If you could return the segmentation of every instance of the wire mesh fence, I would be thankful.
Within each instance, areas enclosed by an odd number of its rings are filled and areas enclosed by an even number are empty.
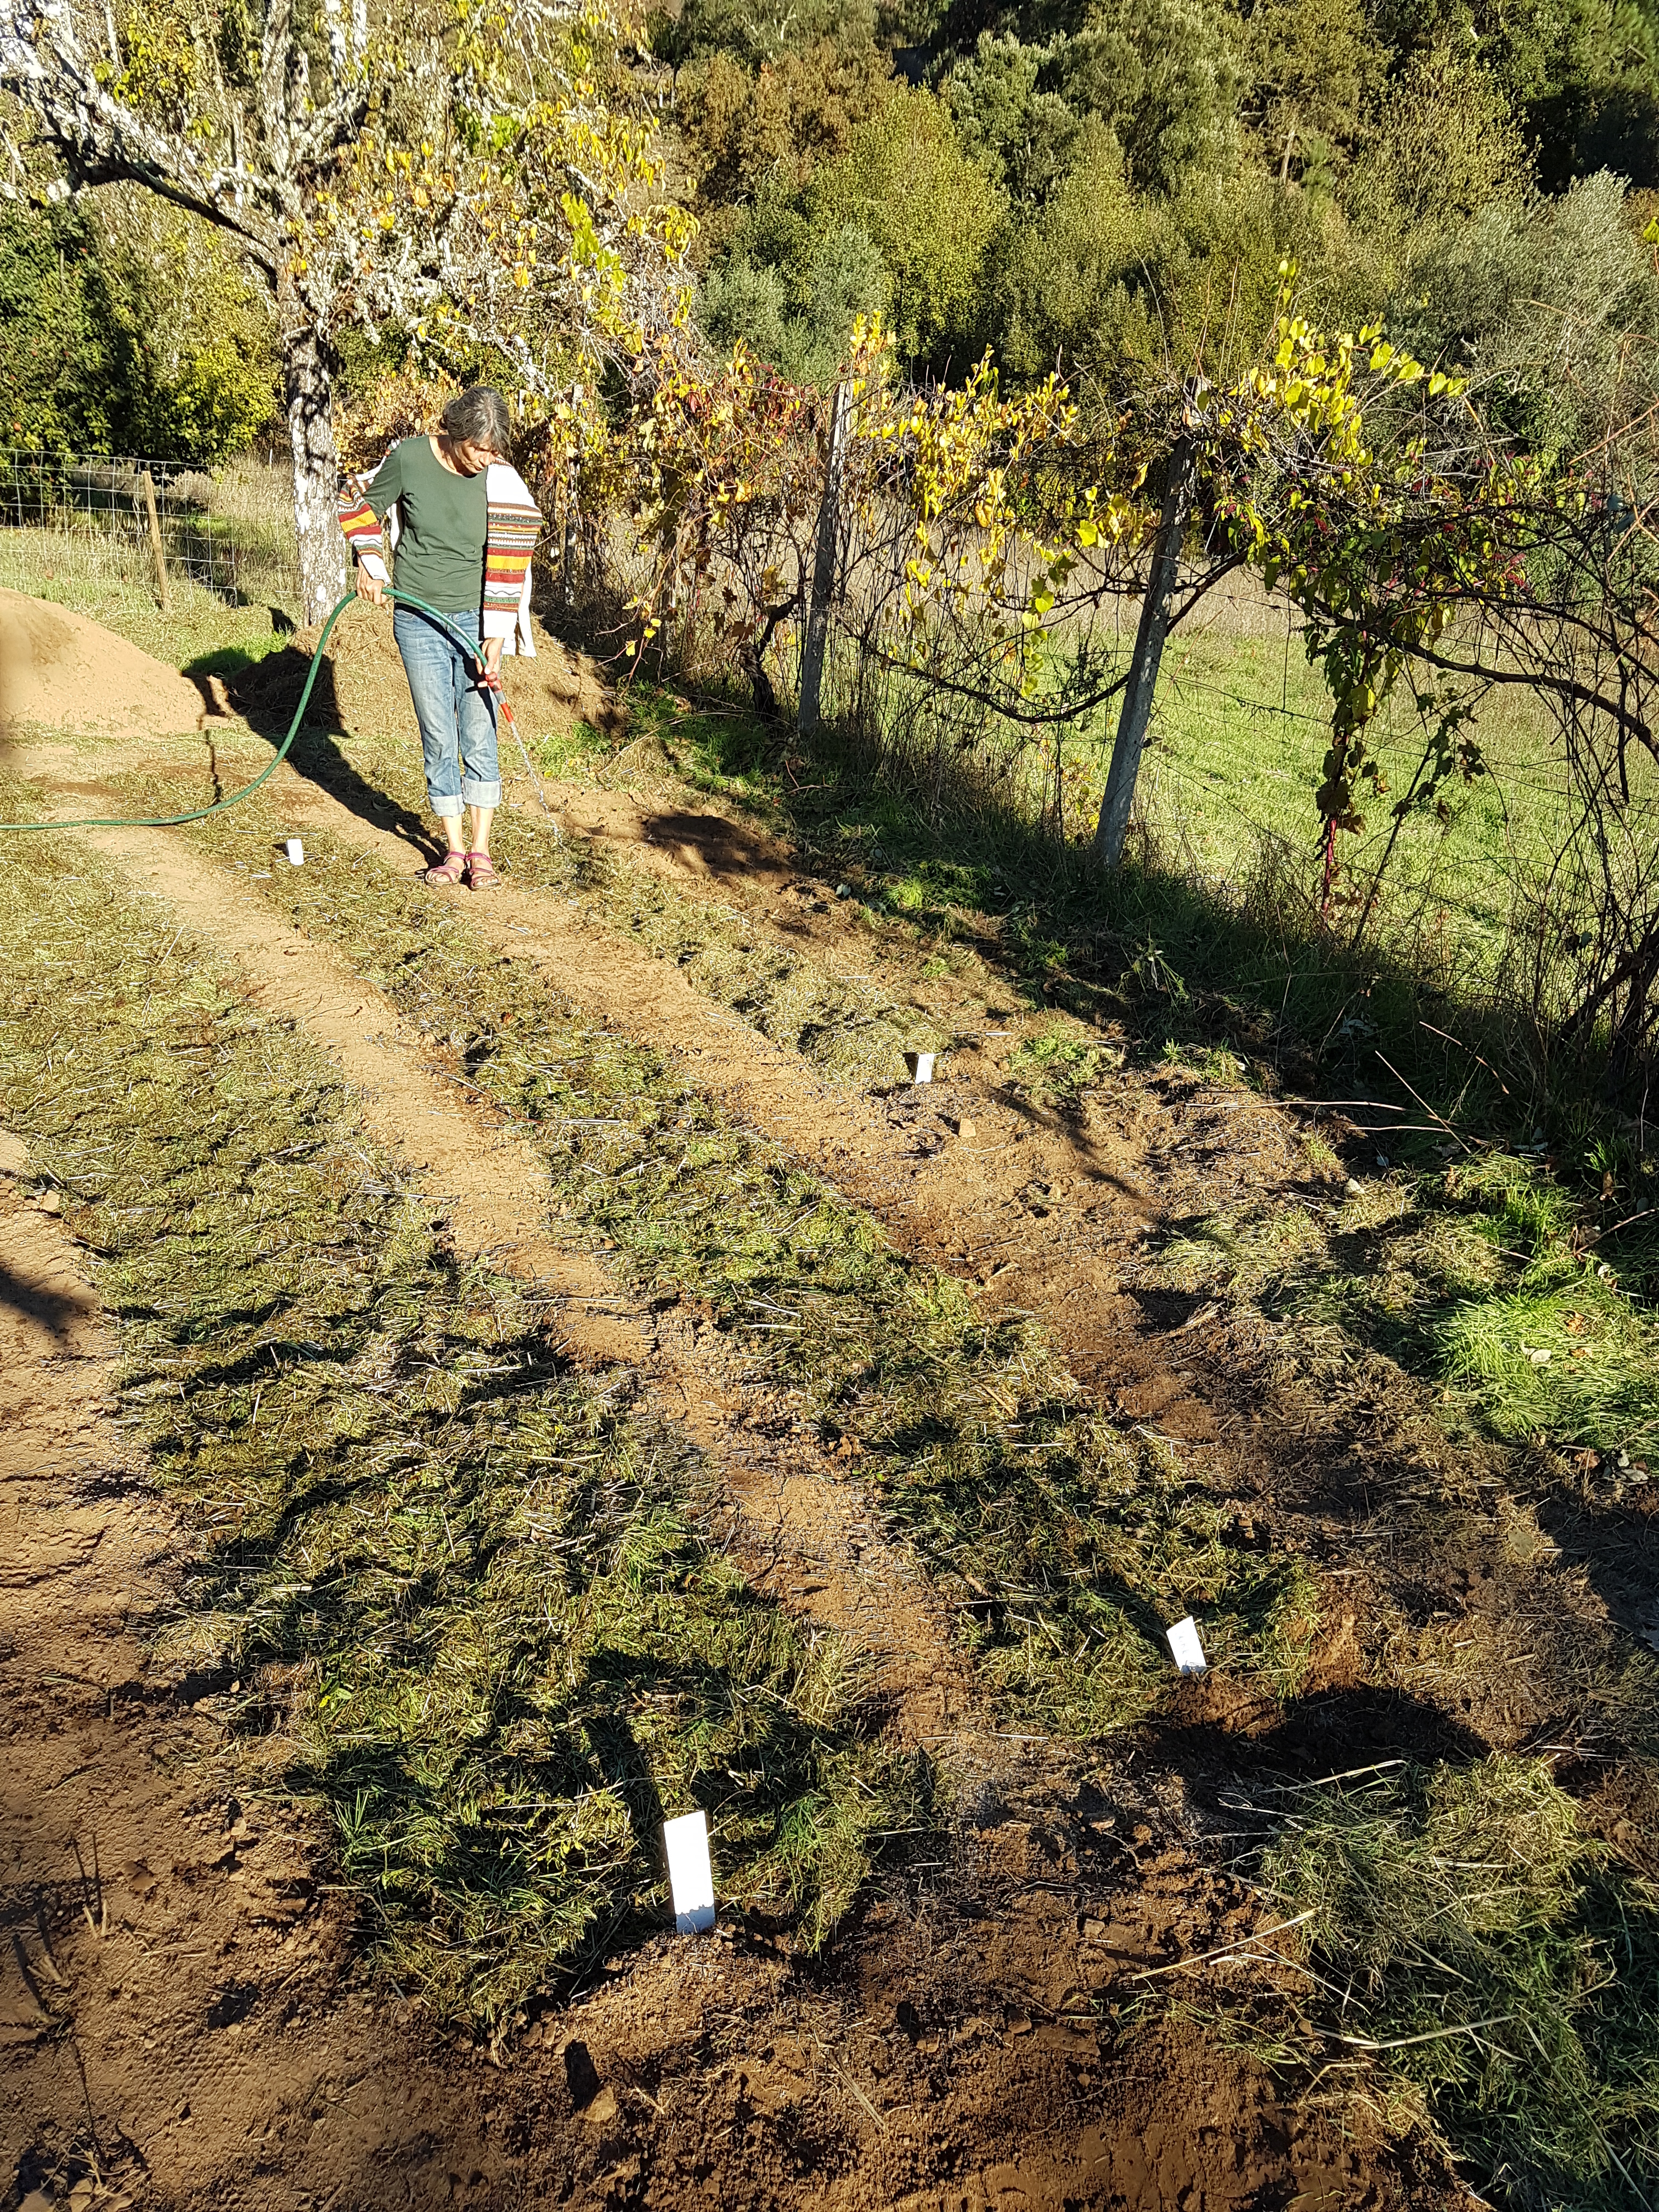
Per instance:
[[[298,580],[289,472],[283,465],[248,455],[214,470],[138,456],[85,455],[21,447],[0,447],[0,530],[33,538],[40,559],[59,558],[129,581],[155,575],[158,556],[170,585],[192,585],[230,604],[292,598]]]

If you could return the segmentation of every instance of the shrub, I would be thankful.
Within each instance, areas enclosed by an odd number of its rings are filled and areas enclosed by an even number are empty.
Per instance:
[[[1005,203],[989,177],[965,153],[944,103],[924,91],[904,90],[880,114],[855,131],[843,156],[818,173],[808,194],[811,229],[819,238],[854,224],[879,250],[891,284],[893,313],[902,348],[914,360],[939,363],[953,357],[959,369],[974,349],[981,325],[981,282],[988,249],[1000,225]]]
[[[704,203],[724,204],[749,199],[769,191],[798,191],[820,163],[844,154],[856,129],[883,111],[896,88],[887,58],[869,48],[849,52],[827,39],[787,52],[753,72],[732,54],[720,52],[691,73],[682,94],[683,138]]]
[[[1652,381],[1651,348],[1631,346],[1631,333],[1659,333],[1659,284],[1626,218],[1623,180],[1605,173],[1575,184],[1561,199],[1493,204],[1464,223],[1432,233],[1412,257],[1408,282],[1390,319],[1406,342],[1423,357],[1440,358],[1480,380],[1484,404],[1501,424],[1534,449],[1550,454],[1580,449],[1620,406],[1628,417],[1641,410],[1631,404],[1630,379]],[[1564,344],[1570,345],[1571,375],[1560,374]]]

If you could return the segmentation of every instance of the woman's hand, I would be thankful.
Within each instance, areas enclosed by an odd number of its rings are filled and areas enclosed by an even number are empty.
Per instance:
[[[483,651],[486,671],[490,678],[498,679],[505,641],[502,637],[495,636],[484,640]]]
[[[360,562],[356,569],[356,590],[358,597],[376,605],[382,605],[386,586],[385,579],[372,576]]]

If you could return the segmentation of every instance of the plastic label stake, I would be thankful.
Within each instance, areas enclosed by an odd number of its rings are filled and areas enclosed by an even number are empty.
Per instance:
[[[1200,1673],[1206,1670],[1207,1663],[1202,1649],[1198,1627],[1190,1614],[1171,1626],[1165,1632],[1175,1663],[1182,1674]]]
[[[663,1832],[678,1934],[687,1935],[705,1932],[714,1926],[716,1913],[705,1814],[696,1811],[664,1822]]]
[[[297,867],[304,864],[304,854],[302,842],[299,837],[290,837],[286,842],[286,854],[290,865]]]
[[[906,1052],[905,1058],[914,1085],[931,1084],[933,1079],[933,1071],[936,1056],[934,1053]]]

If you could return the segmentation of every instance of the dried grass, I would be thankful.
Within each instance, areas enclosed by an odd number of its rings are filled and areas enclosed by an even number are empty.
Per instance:
[[[1541,1760],[1493,1757],[1468,1767],[1397,1768],[1369,1779],[1279,1792],[1256,1876],[1277,1911],[1300,1922],[1288,1940],[1300,1964],[1299,2039],[1277,2029],[1283,2047],[1314,2044],[1329,2068],[1404,2087],[1488,2185],[1516,2207],[1606,2212],[1644,2203],[1659,2179],[1659,1892],[1613,1868]]]

